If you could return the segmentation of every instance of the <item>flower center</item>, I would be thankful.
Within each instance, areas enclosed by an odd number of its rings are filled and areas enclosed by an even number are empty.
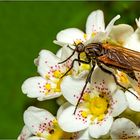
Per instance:
[[[83,102],[84,106],[86,106],[88,110],[89,111],[83,111],[81,115],[83,115],[81,116],[85,118],[89,115],[91,115],[91,121],[95,121],[93,120],[97,118],[99,122],[100,121],[103,120],[105,116],[105,115],[107,112],[108,108],[108,104],[109,104],[107,100],[105,98],[97,96],[95,96],[91,98],[90,99],[89,94],[86,94],[86,96],[84,96],[84,101],[86,102]]]
[[[129,81],[126,74],[123,72],[117,71],[117,75],[116,73],[118,81],[123,84],[129,85]]]
[[[85,70],[90,70],[91,68],[90,64],[88,64],[80,63],[80,65],[78,69],[78,73],[80,73]],[[81,52],[83,53],[80,53],[80,60],[87,61],[87,58],[85,52]]]
[[[62,74],[63,75],[60,71],[61,70],[56,70],[53,72],[53,76],[56,78],[61,78]]]
[[[93,115],[98,116],[103,114],[107,111],[107,107],[108,103],[107,103],[106,99],[99,97],[93,97],[95,98],[91,99],[90,104],[90,110]]]
[[[47,140],[56,140],[65,139],[69,139],[74,138],[74,134],[73,136],[74,133],[72,133],[64,132],[59,126],[56,120],[53,122],[53,130],[52,128],[49,132],[49,136],[48,134]]]

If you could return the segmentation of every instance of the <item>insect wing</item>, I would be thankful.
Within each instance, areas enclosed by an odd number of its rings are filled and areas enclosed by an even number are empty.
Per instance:
[[[98,57],[98,59],[102,62],[107,65],[114,66],[114,67],[126,70],[135,71],[139,71],[140,73],[140,52],[135,51],[125,48],[123,48],[119,46],[107,44],[103,44],[102,46],[106,51],[106,53],[102,56]]]

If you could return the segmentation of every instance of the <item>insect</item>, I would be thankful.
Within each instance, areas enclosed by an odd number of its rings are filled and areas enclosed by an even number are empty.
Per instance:
[[[134,51],[117,45],[113,45],[108,43],[90,43],[86,45],[82,44],[84,43],[79,43],[78,45],[74,45],[76,46],[75,49],[72,49],[69,45],[68,47],[73,50],[73,53],[65,60],[59,63],[63,63],[65,62],[73,56],[76,51],[78,54],[78,58],[73,60],[70,69],[62,76],[65,76],[73,67],[75,61],[77,61],[79,63],[92,64],[91,70],[89,72],[87,76],[85,84],[82,90],[81,95],[77,103],[74,113],[75,113],[77,108],[84,93],[84,91],[88,83],[89,81],[90,83],[92,73],[94,70],[96,63],[100,69],[105,72],[113,76],[116,83],[119,86],[125,90],[129,91],[130,92],[135,96],[138,98],[135,94],[123,86],[118,82],[116,77],[114,73],[105,68],[104,65],[111,68],[119,70],[124,72],[130,77],[137,81],[137,79],[135,76],[134,71],[140,72],[140,52]],[[87,61],[84,61],[80,59],[80,55],[83,51],[86,55],[87,59]]]

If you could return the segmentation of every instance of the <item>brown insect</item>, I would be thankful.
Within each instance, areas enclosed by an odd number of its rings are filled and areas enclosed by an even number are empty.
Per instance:
[[[113,72],[110,71],[104,67],[104,65],[114,69],[116,69],[124,72],[130,77],[137,81],[137,79],[135,76],[134,71],[140,72],[140,52],[134,51],[120,46],[114,45],[107,43],[92,43],[85,45],[81,43],[75,46],[77,47],[74,49],[70,48],[70,46],[68,46],[69,48],[73,50],[73,52],[67,59],[59,63],[63,63],[65,62],[73,56],[76,51],[78,54],[78,58],[73,60],[71,67],[63,76],[65,76],[72,68],[75,61],[76,61],[79,63],[92,64],[91,70],[89,71],[85,84],[81,93],[81,95],[78,101],[75,110],[74,114],[75,113],[81,99],[83,95],[88,82],[90,82],[92,73],[94,70],[95,65],[97,64],[100,69],[105,72],[113,76],[116,83],[118,85],[125,90],[129,91],[130,92],[135,96],[138,98],[135,94],[123,86],[118,82],[116,77]],[[87,59],[87,61],[80,60],[80,54],[83,52],[85,52]]]

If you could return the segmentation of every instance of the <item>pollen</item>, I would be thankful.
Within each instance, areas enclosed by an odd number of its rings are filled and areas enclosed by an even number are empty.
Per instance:
[[[76,45],[77,45],[81,43],[83,41],[79,39],[78,39],[74,42],[75,44]]]
[[[117,76],[118,80],[120,83],[127,84],[128,86],[129,82],[129,81],[126,74],[123,72],[117,71]]]
[[[81,52],[83,53],[80,53],[80,59],[82,60],[86,60],[87,58],[85,52]]]
[[[62,76],[62,72],[61,74],[60,70],[55,70],[53,73],[54,77],[56,78],[60,78]]]
[[[88,114],[86,111],[83,111],[81,114],[83,118],[87,118]]]
[[[90,104],[90,110],[92,114],[92,115],[97,116],[98,116],[100,119],[101,115],[105,114],[105,113],[107,110],[108,103],[106,99],[99,97],[95,97],[91,99]]]
[[[61,86],[62,79],[59,79],[56,83],[56,87],[54,91],[57,92],[61,92],[61,89],[60,84]]]
[[[47,83],[45,86],[45,87],[47,90],[51,90],[51,84]]]
[[[105,115],[106,114],[102,114],[100,115],[99,115],[97,119],[99,120],[97,121],[102,121],[104,119]]]
[[[90,70],[90,68],[91,68],[89,64],[81,64],[81,68],[84,70]]]
[[[88,101],[90,99],[90,95],[88,93],[84,93],[83,97],[82,97],[84,101]]]
[[[84,39],[87,39],[87,34],[84,34]]]
[[[94,38],[96,34],[95,32],[92,32],[91,36]]]

